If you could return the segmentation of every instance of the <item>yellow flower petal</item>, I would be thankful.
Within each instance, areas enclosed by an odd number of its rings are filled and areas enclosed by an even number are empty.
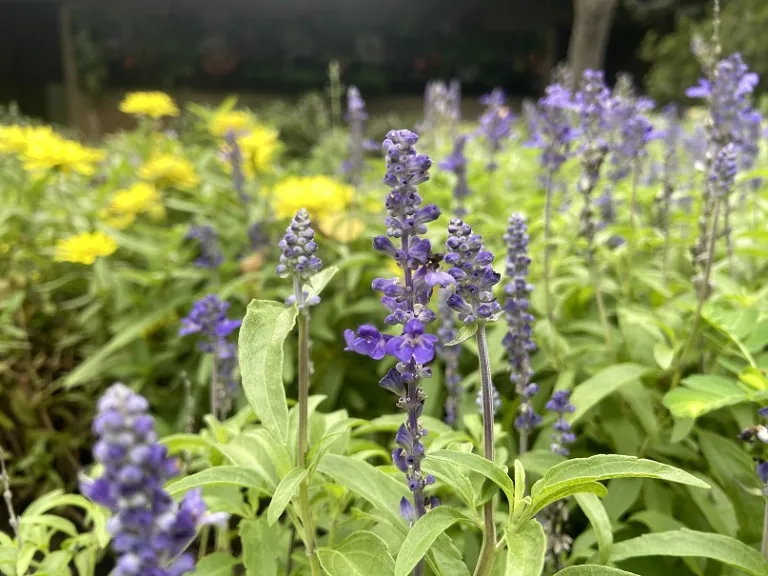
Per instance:
[[[117,248],[117,244],[114,239],[100,231],[90,233],[84,233],[61,240],[56,244],[55,260],[61,262],[69,262],[80,263],[89,265],[93,264],[98,257],[107,256],[115,252]]]
[[[179,115],[179,110],[173,99],[168,95],[162,92],[136,92],[127,94],[119,106],[119,110],[129,115],[150,117],[156,119],[166,116],[170,116],[175,117]]]

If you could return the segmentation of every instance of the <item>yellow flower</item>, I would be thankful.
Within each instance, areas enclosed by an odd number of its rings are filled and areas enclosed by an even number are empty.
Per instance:
[[[273,129],[263,125],[254,125],[248,134],[238,139],[238,144],[240,148],[243,160],[243,171],[246,176],[249,177],[266,172],[271,168],[278,150],[279,146],[278,132]]]
[[[212,117],[209,123],[209,129],[212,135],[219,137],[224,136],[231,131],[238,133],[244,133],[250,130],[254,124],[254,118],[251,113],[244,111],[231,110],[217,113]]]
[[[89,176],[95,171],[95,165],[104,158],[105,153],[100,150],[88,148],[76,141],[66,139],[47,128],[28,131],[26,148],[21,153],[24,167],[27,171],[34,172],[53,170],[66,173],[77,173]]]
[[[336,213],[319,217],[318,223],[318,229],[325,235],[343,243],[349,243],[361,237],[365,230],[365,223],[358,218],[349,217],[346,213]]]
[[[82,233],[59,241],[56,246],[55,260],[61,262],[69,262],[80,263],[89,265],[94,263],[97,257],[107,256],[115,252],[117,248],[117,244],[114,239],[100,231],[92,233]]]
[[[179,115],[179,110],[173,99],[168,95],[162,92],[136,92],[127,94],[123,101],[119,104],[119,109],[124,113],[136,116],[145,116],[157,119],[166,116],[170,116],[175,117]]]
[[[5,126],[0,125],[0,153],[19,153],[24,151],[27,145],[28,129],[25,127],[15,125]]]
[[[151,159],[143,166],[139,169],[139,177],[143,180],[153,183],[156,187],[161,188],[174,187],[188,190],[194,188],[198,185],[200,180],[193,167],[185,158],[171,155],[162,155]]]
[[[291,176],[279,182],[271,192],[276,216],[282,218],[292,217],[301,207],[305,208],[314,216],[318,218],[344,211],[352,200],[354,191],[352,187],[325,176],[313,176],[303,177]]]
[[[144,182],[139,182],[126,189],[117,191],[102,216],[109,225],[119,229],[127,227],[135,220],[136,216],[142,213],[148,213],[154,218],[160,218],[165,214],[165,210],[160,192],[151,184]]]

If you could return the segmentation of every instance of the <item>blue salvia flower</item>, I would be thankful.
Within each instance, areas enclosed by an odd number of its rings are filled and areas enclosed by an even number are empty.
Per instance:
[[[569,113],[575,106],[570,91],[560,84],[554,83],[546,87],[545,94],[538,102],[539,129],[537,143],[542,149],[541,164],[546,173],[552,175],[556,174],[567,159],[569,154],[571,145],[577,133],[570,121]]]
[[[82,481],[81,491],[93,501],[109,509],[112,514],[106,526],[112,537],[111,545],[118,557],[112,576],[180,576],[194,569],[194,556],[183,553],[202,524],[226,522],[227,514],[208,514],[199,489],[188,492],[178,505],[164,489],[165,482],[179,473],[178,461],[168,457],[166,447],[158,443],[153,419],[148,412],[148,401],[122,384],[118,383],[110,387],[100,399],[97,406],[98,412],[93,424],[93,430],[98,439],[93,450],[96,461],[103,466],[103,474],[94,481]]]
[[[559,390],[554,393],[552,397],[546,405],[547,410],[556,413],[558,417],[553,426],[554,433],[551,448],[551,452],[567,457],[570,453],[568,446],[575,441],[575,436],[572,432],[570,423],[565,418],[565,414],[575,412],[575,408],[570,402],[570,391],[564,390]]]
[[[521,400],[515,426],[522,435],[527,435],[543,420],[535,411],[530,401],[538,391],[538,386],[530,380],[533,374],[530,361],[530,354],[537,349],[532,337],[532,323],[534,318],[530,311],[529,297],[532,287],[527,280],[531,261],[528,255],[529,236],[525,217],[520,214],[514,214],[509,218],[507,230],[504,237],[507,246],[506,275],[510,280],[505,288],[506,297],[505,312],[508,330],[503,340],[510,365],[510,378]]]
[[[197,267],[211,269],[217,268],[222,264],[224,259],[219,246],[218,237],[215,230],[209,225],[192,226],[186,235],[186,239],[198,241],[199,247],[199,254],[194,262]]]
[[[500,274],[494,271],[491,265],[495,256],[484,248],[482,236],[473,233],[471,227],[460,219],[455,218],[450,221],[448,228],[449,237],[446,242],[447,253],[444,258],[445,262],[453,267],[448,272],[455,281],[454,292],[447,298],[447,305],[458,313],[458,320],[466,324],[495,320],[501,314],[501,307],[493,294],[493,287],[500,282]]]
[[[461,346],[446,346],[446,344],[454,340],[458,334],[455,323],[455,314],[447,305],[446,301],[450,293],[449,289],[440,289],[438,296],[438,316],[440,324],[437,330],[438,344],[436,348],[437,355],[444,362],[444,379],[447,393],[445,403],[445,422],[451,426],[455,426],[458,416],[458,412],[461,401],[462,391],[461,383],[462,377],[459,368],[459,360],[461,352]]]
[[[754,169],[760,151],[761,135],[763,119],[760,112],[750,107],[743,112],[740,124],[741,124],[742,133],[740,138],[739,163],[740,170],[747,171]],[[762,178],[751,178],[747,184],[752,191],[757,190],[762,183]],[[742,196],[743,201],[746,190]]]
[[[413,504],[405,498],[400,503],[402,515],[411,523],[425,514],[429,502],[436,506],[437,501],[428,501],[424,495],[424,488],[435,481],[434,477],[423,473],[420,466],[425,454],[422,439],[427,433],[420,420],[426,398],[419,381],[432,375],[428,365],[435,357],[437,337],[425,332],[426,326],[436,320],[436,314],[427,308],[435,286],[448,286],[454,279],[437,268],[429,240],[420,237],[426,230],[426,224],[440,217],[440,210],[435,204],[421,207],[422,199],[416,186],[429,179],[428,170],[432,163],[428,157],[417,153],[415,146],[419,136],[408,130],[391,130],[382,144],[386,153],[387,170],[384,181],[391,189],[386,199],[386,236],[376,236],[373,241],[374,249],[393,258],[403,272],[403,278],[376,278],[371,288],[383,294],[381,301],[389,311],[384,323],[391,326],[402,326],[400,334],[395,336],[383,334],[374,325],[361,325],[357,331],[345,330],[346,349],[378,360],[387,355],[396,358],[398,362],[380,381],[380,385],[399,397],[398,406],[407,412],[406,422],[399,429],[395,439],[397,446],[392,453],[394,465],[404,473],[413,496]],[[399,239],[398,247],[390,238]]]
[[[296,303],[300,311],[303,311],[305,306],[314,306],[320,302],[319,296],[309,296],[308,292],[303,289],[303,283],[322,268],[322,262],[316,255],[318,246],[314,239],[315,234],[307,210],[302,208],[294,216],[279,244],[282,253],[276,271],[277,275],[281,278],[292,278],[294,285],[294,294],[287,298],[285,303],[290,306]],[[296,302],[298,294],[301,301]]]
[[[360,187],[364,165],[363,157],[364,147],[365,122],[368,117],[364,100],[362,98],[358,89],[354,86],[350,86],[347,91],[347,112],[345,117],[349,125],[350,136],[349,147],[349,156],[345,165],[345,171],[349,178],[350,183],[356,187]]]
[[[714,160],[710,176],[711,188],[716,198],[726,199],[732,193],[735,183],[735,178],[737,171],[736,155],[737,153],[735,144],[730,143],[720,149]]]
[[[496,157],[510,136],[514,121],[514,117],[509,107],[505,106],[506,97],[500,88],[495,88],[492,92],[481,97],[480,103],[487,107],[479,119],[479,132],[487,148],[488,158],[487,170],[492,171],[497,169]]]
[[[456,177],[455,184],[453,190],[453,197],[456,204],[456,208],[455,212],[457,216],[462,217],[467,213],[464,203],[465,200],[471,193],[467,180],[467,159],[464,153],[464,149],[468,140],[468,135],[462,135],[455,139],[453,150],[450,155],[441,161],[438,165],[439,168],[452,172]]]
[[[703,99],[709,102],[713,126],[713,139],[720,147],[731,141],[739,142],[740,126],[744,109],[748,104],[748,99],[760,80],[758,74],[750,73],[739,52],[719,61],[715,66],[711,80],[702,78],[697,86],[689,88],[686,92],[687,97],[698,99]]]
[[[204,352],[219,354],[221,349],[226,348],[226,338],[242,324],[240,320],[228,319],[226,315],[230,305],[227,301],[222,301],[215,295],[207,295],[194,303],[189,315],[181,320],[180,336],[196,334],[201,336],[197,346]]]
[[[461,109],[461,83],[459,79],[454,78],[449,82],[448,91],[448,102],[451,125],[451,138],[454,142],[459,137],[458,132],[462,114]]]

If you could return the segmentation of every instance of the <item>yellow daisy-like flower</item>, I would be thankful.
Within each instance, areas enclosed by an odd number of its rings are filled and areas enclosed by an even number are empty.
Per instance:
[[[144,116],[156,119],[167,116],[175,117],[179,115],[179,110],[173,99],[168,95],[162,92],[136,92],[127,94],[119,106],[120,111],[127,114],[137,116]]]
[[[293,176],[285,179],[278,183],[272,191],[273,204],[277,218],[286,218],[291,217],[302,207],[307,209],[313,216],[320,218],[345,211],[353,197],[354,191],[352,187],[326,176],[317,176],[299,177]]]
[[[148,213],[155,219],[161,218],[165,215],[165,210],[160,192],[151,184],[144,182],[139,182],[126,189],[117,191],[102,216],[109,225],[119,229],[129,226],[139,214]]]
[[[21,153],[26,149],[29,130],[26,127],[15,125],[4,126],[0,125],[0,154],[15,153]]]
[[[199,184],[200,180],[193,167],[185,158],[172,155],[162,155],[151,159],[143,166],[139,169],[139,177],[143,180],[153,183],[156,187],[161,188],[174,187],[187,190],[195,188]]]
[[[233,110],[229,111],[220,112],[214,115],[209,122],[209,130],[212,135],[219,137],[225,136],[230,131],[237,133],[244,133],[250,130],[255,124],[255,119],[251,113],[244,111]]]
[[[354,218],[345,213],[336,213],[320,217],[318,224],[318,229],[325,235],[343,243],[349,243],[354,241],[361,237],[365,230],[365,223],[358,218]]]
[[[117,244],[115,240],[102,232],[99,231],[91,233],[82,233],[59,241],[56,246],[55,260],[59,262],[71,262],[89,265],[93,264],[98,257],[107,256],[115,252],[117,248]]]
[[[238,140],[243,158],[243,168],[245,175],[251,177],[257,174],[261,174],[270,170],[277,155],[280,144],[277,131],[264,125],[255,125],[248,134]]]
[[[103,151],[86,147],[76,141],[66,139],[50,130],[45,129],[30,131],[27,138],[27,144],[21,155],[24,167],[29,172],[40,172],[54,170],[65,173],[77,173],[88,176],[94,173],[96,164],[102,160],[105,155]]]

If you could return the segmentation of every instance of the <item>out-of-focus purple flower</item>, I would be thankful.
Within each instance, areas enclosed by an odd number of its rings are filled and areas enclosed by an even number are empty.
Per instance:
[[[360,185],[364,166],[363,155],[364,147],[365,121],[368,117],[366,110],[365,103],[360,94],[359,90],[354,86],[350,86],[347,91],[347,111],[345,118],[349,125],[350,134],[349,147],[349,156],[346,163],[346,172],[352,185],[356,187]]]
[[[501,409],[502,405],[501,397],[496,387],[491,383],[492,411],[493,416],[495,417],[496,413]],[[478,410],[482,416],[483,410],[483,404],[482,389],[480,389],[477,394],[475,404]]]
[[[756,467],[756,471],[758,476],[760,480],[763,485],[763,491],[764,493],[768,492],[768,461],[760,460]]]
[[[571,145],[576,135],[576,129],[570,124],[569,113],[576,107],[569,91],[560,84],[555,83],[548,86],[543,97],[539,100],[538,105],[539,133],[536,141],[542,148],[541,165],[548,174],[556,174],[568,158]]]
[[[437,166],[441,169],[453,172],[456,177],[456,181],[453,190],[453,197],[457,205],[456,212],[457,216],[462,216],[466,214],[466,209],[464,206],[464,199],[468,197],[471,193],[467,180],[467,160],[464,154],[464,149],[469,138],[469,135],[462,135],[456,138],[451,154],[441,161]]]
[[[493,171],[497,168],[496,157],[510,136],[514,122],[514,117],[509,107],[505,106],[506,97],[500,88],[495,88],[492,92],[481,97],[480,103],[487,107],[479,119],[479,134],[485,143],[488,154],[488,161],[487,170]]]
[[[107,524],[107,529],[112,536],[111,544],[118,558],[113,572],[114,576],[181,576],[194,568],[194,557],[184,552],[202,524],[226,522],[227,514],[208,514],[199,490],[190,490],[178,505],[164,489],[164,482],[178,474],[178,462],[168,457],[166,447],[157,443],[153,419],[149,413],[147,400],[119,383],[111,386],[99,400],[93,430],[98,439],[93,449],[95,460],[103,466],[103,474],[94,481],[82,481],[81,488],[82,493],[95,502],[109,509],[112,515]]]
[[[228,319],[226,315],[230,305],[227,301],[222,301],[215,295],[207,295],[194,303],[189,315],[181,320],[181,327],[178,335],[185,336],[199,333],[202,337],[197,346],[203,351],[211,353],[217,352],[218,348],[223,345],[225,339],[242,324],[240,320]]]
[[[230,130],[225,137],[225,141],[227,145],[225,152],[227,161],[231,167],[233,187],[243,203],[248,202],[249,198],[244,189],[245,179],[242,166],[243,164],[243,158],[241,149],[237,140],[237,135],[235,131]]]
[[[570,391],[564,390],[558,390],[553,395],[546,405],[547,410],[554,412],[558,415],[557,419],[553,425],[553,442],[551,446],[551,452],[567,457],[570,453],[568,446],[576,440],[575,436],[572,432],[570,423],[565,418],[565,414],[575,412],[575,408],[570,402]]]
[[[528,434],[541,422],[541,418],[534,410],[531,404],[531,399],[538,390],[537,384],[530,382],[533,372],[530,361],[530,353],[537,349],[532,337],[532,323],[534,318],[530,311],[529,295],[533,289],[527,280],[531,261],[528,252],[529,239],[525,217],[520,214],[514,214],[509,218],[507,230],[504,237],[507,247],[506,276],[510,279],[504,290],[507,298],[504,306],[508,329],[502,342],[506,349],[510,368],[510,380],[514,384],[521,401],[515,425],[522,434]]]
[[[447,305],[457,312],[459,321],[467,324],[495,320],[501,312],[501,307],[493,294],[493,287],[500,282],[500,274],[496,273],[491,266],[495,256],[484,248],[482,236],[473,233],[471,227],[460,219],[454,218],[449,222],[446,246],[448,252],[445,257],[445,262],[453,266],[448,272],[456,281],[454,292],[447,300]]]
[[[733,190],[737,171],[736,158],[736,146],[732,143],[730,143],[719,150],[713,164],[710,179],[712,183],[712,190],[716,198],[727,198]]]
[[[574,108],[579,112],[582,134],[587,141],[602,143],[602,138],[607,128],[609,120],[607,112],[610,106],[610,92],[605,83],[603,71],[585,70],[583,74],[579,90],[576,94],[574,100]]]
[[[264,228],[263,222],[253,222],[248,228],[247,233],[251,250],[258,251],[263,249],[269,245],[269,237]]]
[[[215,230],[209,225],[192,226],[185,237],[189,240],[196,240],[199,244],[199,254],[194,262],[197,267],[212,269],[217,268],[222,264],[224,259],[219,246],[218,237]]]

